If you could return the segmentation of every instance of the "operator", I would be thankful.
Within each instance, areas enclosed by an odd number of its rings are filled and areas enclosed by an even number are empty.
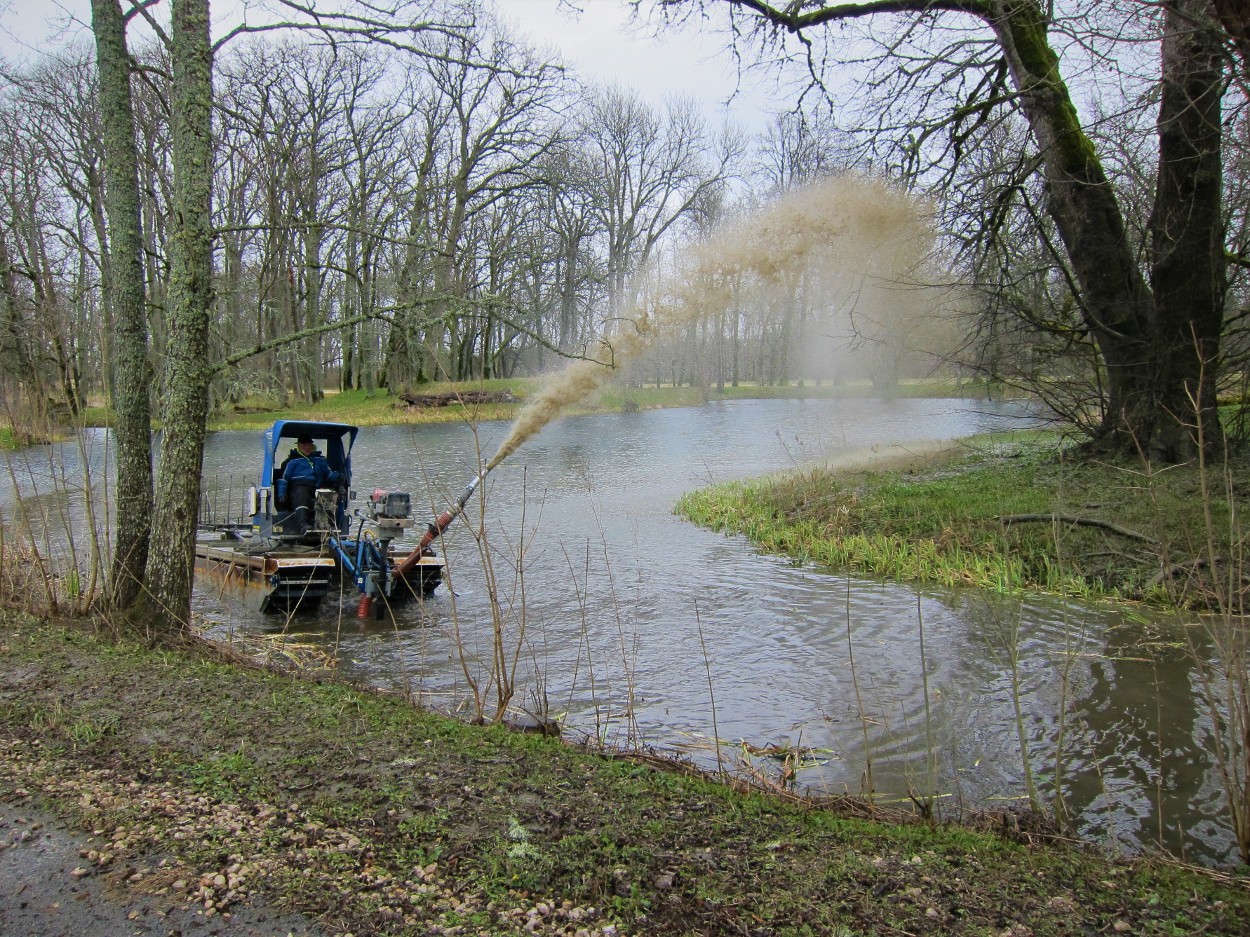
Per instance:
[[[326,457],[316,448],[313,439],[307,436],[299,436],[296,444],[278,470],[280,478],[276,485],[279,502],[286,500],[294,514],[295,527],[300,535],[305,534],[313,525],[313,507],[317,488],[335,487],[342,481],[340,473],[331,469]]]

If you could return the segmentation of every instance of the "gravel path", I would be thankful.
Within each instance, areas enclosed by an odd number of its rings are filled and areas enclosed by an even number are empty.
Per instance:
[[[230,913],[209,917],[166,895],[153,894],[140,884],[131,886],[123,878],[139,869],[102,874],[80,856],[89,848],[88,838],[68,830],[48,814],[0,802],[0,934],[4,937],[212,937],[318,937],[326,933],[306,918],[262,908],[234,908]]]

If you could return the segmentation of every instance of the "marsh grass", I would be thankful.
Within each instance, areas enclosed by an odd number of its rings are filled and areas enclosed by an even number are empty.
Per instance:
[[[813,563],[883,578],[951,586],[972,586],[1002,592],[1030,591],[1084,598],[1134,599],[1167,607],[1200,608],[1210,607],[1211,574],[1203,516],[1197,468],[1178,467],[1143,478],[1132,462],[1089,462],[1076,471],[1064,466],[1059,438],[1030,436],[971,445],[929,467],[911,471],[841,471],[817,466],[784,476],[717,486],[686,495],[676,504],[676,512],[706,527],[744,535],[764,549]],[[1209,500],[1214,553],[1225,556],[1247,533],[1234,503],[1250,494],[1250,458],[1241,458],[1229,492],[1214,492]]]

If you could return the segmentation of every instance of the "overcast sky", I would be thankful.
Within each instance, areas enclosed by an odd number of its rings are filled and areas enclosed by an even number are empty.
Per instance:
[[[709,114],[728,114],[751,126],[760,124],[760,113],[775,106],[764,89],[765,80],[747,75],[739,85],[732,56],[726,52],[722,39],[710,31],[687,29],[677,32],[670,30],[657,37],[655,28],[650,24],[631,21],[629,6],[619,0],[586,0],[577,4],[580,15],[558,0],[496,0],[502,16],[511,20],[539,46],[555,45],[584,78],[615,82],[635,89],[656,102],[674,93],[697,98]]]
[[[629,5],[623,0],[574,0],[573,4],[559,0],[494,0],[503,18],[511,22],[538,47],[554,47],[582,78],[613,82],[635,90],[657,104],[672,94],[694,97],[713,120],[728,116],[751,129],[758,129],[768,120],[764,113],[775,106],[760,81],[747,80],[739,90],[732,57],[725,52],[721,38],[704,31],[688,30],[656,38],[654,27],[630,21]],[[53,45],[76,37],[89,42],[90,0],[0,0],[0,52],[9,59],[28,60]],[[242,0],[213,0],[215,32],[237,20]]]

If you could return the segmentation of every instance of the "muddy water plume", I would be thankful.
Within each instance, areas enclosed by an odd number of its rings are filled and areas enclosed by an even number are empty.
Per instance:
[[[884,307],[900,303],[899,289],[914,290],[921,281],[916,272],[932,249],[932,235],[921,204],[894,185],[858,176],[840,176],[794,191],[767,206],[722,224],[711,236],[639,278],[628,297],[620,297],[615,325],[586,359],[572,362],[529,401],[487,467],[488,472],[511,455],[518,447],[571,406],[607,384],[617,372],[681,327],[738,306],[765,302],[770,293],[791,287],[802,276],[815,283],[823,307],[852,307],[861,319],[881,318]]]

